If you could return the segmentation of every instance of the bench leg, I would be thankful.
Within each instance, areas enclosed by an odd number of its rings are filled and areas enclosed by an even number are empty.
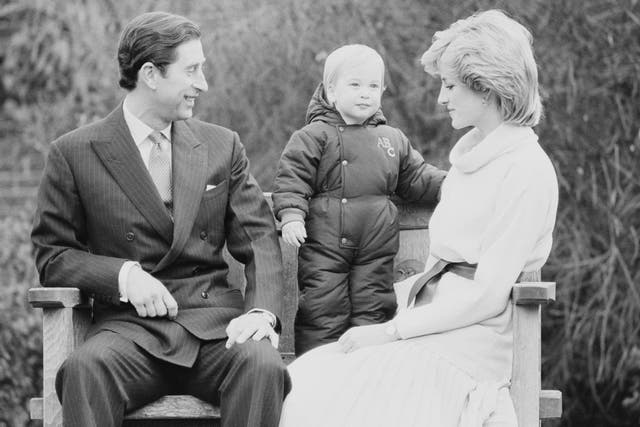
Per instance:
[[[541,378],[540,366],[541,358],[541,331],[540,327],[541,317],[541,307],[537,304],[531,305],[514,305],[514,346],[513,379],[511,389],[511,394],[517,414],[519,427],[539,427]]]
[[[90,320],[90,310],[67,308],[43,308],[43,427],[57,427],[62,426],[62,413],[55,389],[55,377],[60,366],[67,357],[84,339]]]

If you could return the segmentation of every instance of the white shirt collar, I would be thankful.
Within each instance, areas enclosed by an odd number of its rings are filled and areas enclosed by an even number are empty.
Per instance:
[[[133,114],[129,109],[127,105],[128,96],[124,98],[123,105],[123,111],[124,119],[128,127],[134,141],[137,146],[143,143],[154,130],[149,126]],[[166,137],[168,141],[171,141],[172,122],[164,129],[160,132]]]

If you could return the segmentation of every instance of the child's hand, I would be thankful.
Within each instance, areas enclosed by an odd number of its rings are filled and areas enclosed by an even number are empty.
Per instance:
[[[307,236],[306,230],[303,222],[297,221],[293,221],[285,224],[282,228],[282,237],[285,242],[289,244],[299,248],[305,240]]]

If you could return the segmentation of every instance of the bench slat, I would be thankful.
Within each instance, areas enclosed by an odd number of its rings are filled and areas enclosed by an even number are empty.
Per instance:
[[[128,420],[179,419],[220,419],[220,409],[195,397],[187,395],[167,395],[129,414],[124,418]],[[43,419],[43,398],[32,398],[29,403],[30,417],[34,420]]]
[[[192,396],[184,395],[169,395],[133,412],[126,417],[127,420],[176,419],[220,419],[220,414],[219,408],[204,402]],[[540,394],[540,419],[560,418],[562,411],[562,393],[557,390],[542,390]],[[42,419],[43,409],[43,398],[32,398],[29,403],[30,415],[31,419]]]
[[[156,419],[220,419],[220,409],[195,397],[188,395],[169,395],[161,398],[127,415],[125,419],[129,420]]]

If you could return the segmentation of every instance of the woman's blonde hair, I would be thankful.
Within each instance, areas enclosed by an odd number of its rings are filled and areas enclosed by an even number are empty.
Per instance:
[[[435,32],[431,45],[421,58],[421,62],[426,72],[434,76],[438,75],[443,56],[446,51],[447,65],[457,74],[457,78],[473,90],[493,96],[505,122],[526,126],[536,126],[541,118],[543,108],[540,100],[537,67],[532,50],[532,37],[529,31],[522,25],[498,10],[489,10],[455,22],[447,30]]]

